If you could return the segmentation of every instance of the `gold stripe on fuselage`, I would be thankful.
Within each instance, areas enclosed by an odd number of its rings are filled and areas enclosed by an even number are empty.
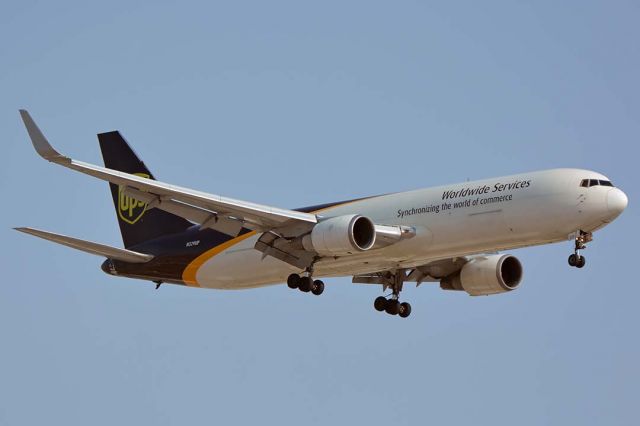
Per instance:
[[[241,235],[208,250],[189,263],[183,272],[182,279],[187,286],[196,287],[201,287],[197,282],[196,275],[200,267],[209,260],[227,249],[256,234],[256,231],[252,231],[245,234]],[[316,214],[320,212],[343,206],[374,197],[367,197],[336,204],[310,212],[311,213]]]
[[[183,272],[182,279],[187,286],[199,287],[196,278],[197,271],[205,262],[234,245],[256,234],[256,231],[252,231],[234,238],[208,250],[189,263]]]

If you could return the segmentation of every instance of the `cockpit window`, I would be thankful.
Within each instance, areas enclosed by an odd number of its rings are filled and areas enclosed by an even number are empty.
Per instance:
[[[580,184],[581,187],[585,187],[600,186],[606,186],[611,187],[615,186],[611,182],[606,180],[590,179],[583,179]]]

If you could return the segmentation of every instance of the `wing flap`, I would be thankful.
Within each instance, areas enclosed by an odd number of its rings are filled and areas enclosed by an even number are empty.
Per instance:
[[[153,259],[153,255],[141,253],[88,241],[46,231],[25,227],[13,228],[21,232],[25,233],[50,241],[92,254],[132,263],[146,263]]]

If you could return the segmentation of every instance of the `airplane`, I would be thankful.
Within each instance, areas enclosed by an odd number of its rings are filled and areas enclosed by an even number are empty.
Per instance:
[[[377,311],[405,318],[411,314],[411,304],[399,300],[404,283],[437,283],[445,290],[465,292],[472,296],[491,295],[510,292],[520,287],[524,269],[518,258],[502,251],[569,240],[573,242],[573,251],[568,259],[569,266],[581,268],[587,263],[581,252],[593,238],[593,233],[609,224],[624,211],[628,203],[627,195],[602,174],[582,169],[553,169],[336,202],[295,209],[285,209],[243,201],[181,187],[157,181],[118,131],[97,134],[105,167],[85,163],[62,155],[52,147],[26,110],[19,111],[35,151],[45,160],[108,182],[113,200],[124,245],[119,248],[32,228],[13,228],[19,231],[106,258],[101,267],[108,275],[148,280],[160,285],[166,283],[213,289],[247,289],[284,283],[290,288],[317,295],[324,292],[323,277],[351,276],[353,283],[381,285],[383,294],[373,301]]]

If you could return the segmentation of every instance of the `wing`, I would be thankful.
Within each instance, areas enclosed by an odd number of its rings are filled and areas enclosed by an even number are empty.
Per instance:
[[[159,208],[181,216],[206,226],[234,235],[243,227],[263,232],[285,227],[291,229],[295,228],[310,229],[317,221],[317,217],[313,214],[278,208],[224,197],[177,186],[75,160],[61,154],[52,147],[26,110],[20,110],[21,116],[35,149],[40,156],[49,161],[79,172],[122,186],[127,194],[149,204],[148,208]]]
[[[446,259],[436,260],[420,266],[400,271],[402,275],[402,282],[415,282],[417,286],[424,282],[438,282],[445,278],[458,273],[461,269],[474,256],[465,256]],[[379,284],[386,288],[391,286],[394,282],[398,270],[390,270],[367,274],[358,275],[353,277],[352,282],[360,284]]]

